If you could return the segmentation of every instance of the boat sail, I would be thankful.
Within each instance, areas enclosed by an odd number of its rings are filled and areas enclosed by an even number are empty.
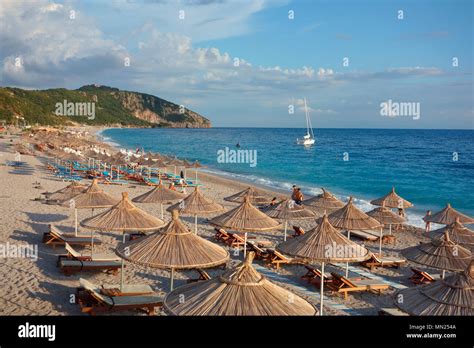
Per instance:
[[[301,139],[297,138],[296,143],[299,145],[310,146],[314,144],[315,140],[312,126],[308,111],[306,100],[304,97],[304,101],[305,113],[307,130],[307,134],[303,136],[303,139]]]

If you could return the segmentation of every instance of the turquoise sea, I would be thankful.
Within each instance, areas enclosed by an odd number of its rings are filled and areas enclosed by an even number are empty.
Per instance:
[[[409,222],[421,226],[421,217],[427,209],[439,210],[449,201],[456,209],[474,216],[474,130],[336,129],[315,129],[316,144],[309,148],[296,145],[295,140],[306,132],[302,129],[264,128],[154,129],[106,129],[101,134],[105,141],[112,142],[124,148],[134,149],[138,147],[191,160],[198,160],[207,166],[207,170],[274,188],[289,190],[293,184],[299,185],[307,196],[319,193],[322,186],[344,199],[353,194],[358,205],[364,210],[371,209],[370,200],[388,193],[393,185],[401,196],[415,204],[414,208],[408,211]],[[228,154],[235,150],[248,150],[256,156],[255,166],[245,163],[219,163],[219,152],[227,149]]]

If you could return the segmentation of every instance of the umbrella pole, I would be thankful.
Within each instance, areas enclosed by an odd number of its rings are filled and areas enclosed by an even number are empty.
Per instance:
[[[77,208],[74,209],[75,213],[75,235],[77,238],[78,230],[78,221],[77,212]]]
[[[246,251],[247,247],[246,249],[247,243],[247,232],[245,232],[244,239],[244,260],[246,257]]]
[[[349,273],[348,264],[350,263],[346,262],[346,268],[345,277],[348,278],[348,271]]]
[[[94,242],[94,240],[93,236],[94,232],[95,231],[91,230],[91,259],[93,255]]]
[[[195,180],[197,184],[198,177],[197,173],[197,169],[195,169]]]
[[[170,291],[173,291],[173,287],[174,275],[174,268],[171,268],[170,279]]]
[[[381,227],[380,231],[379,244],[379,254],[381,258],[382,256],[382,246],[383,232]]]
[[[321,269],[321,276],[320,293],[320,316],[324,315],[323,314],[323,300],[324,282],[324,268],[325,264],[326,263],[322,262]]]
[[[284,241],[288,240],[287,239],[287,220],[285,220],[285,224],[284,235]]]
[[[120,290],[122,293],[124,282],[124,259],[122,256],[121,269],[121,277],[120,286]],[[125,233],[123,233],[123,237],[122,242],[125,243]]]
[[[389,234],[392,235],[392,227],[391,226],[393,225],[389,224]]]
[[[164,218],[163,203],[160,203],[161,209],[161,218],[163,219]]]
[[[197,213],[195,216],[195,234],[197,234]]]

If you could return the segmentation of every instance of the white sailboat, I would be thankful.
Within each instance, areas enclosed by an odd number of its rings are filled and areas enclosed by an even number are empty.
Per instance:
[[[311,122],[308,111],[306,100],[306,98],[304,98],[305,113],[307,130],[307,134],[303,136],[303,139],[301,139],[297,138],[296,143],[299,145],[310,146],[314,144],[315,140]]]

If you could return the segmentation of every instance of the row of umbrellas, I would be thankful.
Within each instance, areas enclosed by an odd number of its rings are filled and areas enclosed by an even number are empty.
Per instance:
[[[171,270],[170,285],[172,290],[174,270],[213,267],[226,263],[230,258],[227,250],[191,232],[179,218],[178,210],[172,210],[172,220],[164,227],[163,221],[141,210],[130,201],[127,193],[123,193],[121,201],[102,213],[81,221],[81,226],[92,229],[122,232],[125,236],[125,232],[139,230],[160,230],[145,237],[127,242],[123,241],[116,249],[116,253],[124,260],[145,266]],[[313,315],[317,312],[312,305],[295,294],[270,282],[255,270],[251,264],[253,255],[249,254],[247,258],[241,265],[206,283],[207,291],[206,302],[201,299],[204,294],[201,289],[194,289],[187,286],[180,288],[178,293],[172,291],[166,298],[165,306],[169,312],[180,315],[224,314],[229,315]],[[178,297],[186,291],[186,308],[180,308],[182,304]],[[121,287],[123,287],[124,264],[122,260]],[[96,181],[90,186],[97,186]],[[94,195],[91,201],[99,196]],[[205,283],[200,281],[199,286]]]
[[[358,210],[352,203],[351,199],[342,209],[336,210],[337,214],[324,214],[318,226],[302,236],[283,243],[278,247],[281,252],[313,262],[317,261],[321,262],[324,270],[324,262],[352,262],[361,261],[368,258],[369,251],[343,236],[335,227],[341,228],[371,228],[367,226],[381,225],[378,221]],[[211,220],[211,224],[239,231],[263,231],[278,228],[281,224],[251,204],[251,195],[246,195],[241,205]],[[83,221],[81,225],[91,228],[126,231],[129,226],[132,230],[147,229],[135,226],[151,219],[142,215],[137,219],[132,218],[133,212],[140,211],[128,201],[128,197],[125,193],[121,202],[108,211]],[[155,260],[157,255],[162,255],[157,249],[161,244],[159,235],[152,235],[132,242],[130,246],[123,243],[122,248],[117,248],[117,253],[135,263],[154,265],[150,260]],[[201,238],[191,233],[179,222],[177,209],[173,211],[173,218],[166,230],[173,236],[181,235],[191,235],[195,238]],[[188,198],[193,195],[190,206],[195,207],[187,212],[194,215],[197,211],[196,207],[209,205],[211,202],[207,199],[196,189]],[[288,201],[284,201],[268,210],[284,219],[290,218],[292,208]],[[331,245],[332,241],[336,245],[345,245],[346,254],[331,258],[327,254],[322,254],[322,246]],[[155,267],[170,268],[173,277],[173,270],[182,267],[175,261],[167,264],[161,263],[154,263]],[[155,217],[148,228],[155,229],[162,227],[164,223]],[[295,211],[301,214],[301,210],[306,208],[297,207]],[[378,213],[389,215],[382,208]],[[186,204],[175,208],[186,209]],[[181,250],[187,250],[191,243],[186,247],[181,247]],[[247,257],[246,266],[251,261]],[[162,250],[173,250],[168,247]],[[217,264],[210,262],[211,267]],[[135,252],[131,253],[133,245]],[[166,259],[172,259],[170,254]],[[330,220],[331,216],[334,226]],[[322,314],[322,303],[320,311]],[[284,244],[289,243],[290,247]],[[118,221],[118,225],[113,224]]]

